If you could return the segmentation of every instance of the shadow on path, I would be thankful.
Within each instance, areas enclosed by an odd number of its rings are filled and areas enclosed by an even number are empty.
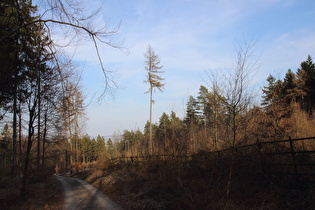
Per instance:
[[[62,184],[65,193],[64,210],[77,210],[98,209],[115,210],[119,210],[123,209],[113,202],[106,196],[94,187],[93,186],[78,178],[66,177],[56,175],[56,177]]]

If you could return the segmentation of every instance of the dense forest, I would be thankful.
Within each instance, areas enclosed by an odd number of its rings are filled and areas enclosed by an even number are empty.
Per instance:
[[[84,94],[81,90],[80,77],[78,73],[76,64],[63,52],[63,47],[53,42],[52,35],[56,27],[63,33],[64,37],[76,42],[86,39],[92,40],[96,50],[96,55],[100,56],[97,42],[103,42],[110,46],[120,48],[113,41],[112,37],[116,32],[102,26],[95,27],[89,22],[93,16],[77,12],[82,10],[81,5],[68,1],[41,1],[37,6],[30,0],[6,0],[0,2],[0,76],[0,120],[1,126],[0,149],[0,173],[2,178],[10,175],[12,179],[21,178],[21,197],[26,195],[30,180],[39,180],[47,174],[52,174],[56,166],[60,162],[67,164],[71,162],[88,161],[95,160],[99,151],[104,147],[104,140],[100,137],[95,140],[86,139],[80,139],[85,118]],[[105,81],[109,77],[108,73],[101,64]],[[89,151],[82,150],[82,154],[77,153],[83,144]],[[110,87],[109,82],[106,87]]]
[[[75,18],[55,20],[42,18],[37,12],[37,7],[32,5],[32,1],[24,0],[14,1],[8,0],[0,2],[0,65],[0,123],[1,127],[0,146],[0,176],[22,177],[21,195],[25,194],[29,181],[40,176],[37,172],[48,173],[63,171],[72,167],[96,161],[102,162],[119,157],[136,157],[154,155],[192,155],[204,152],[216,151],[261,142],[272,141],[290,138],[314,137],[315,117],[315,65],[310,54],[295,72],[289,69],[282,80],[270,75],[266,78],[267,84],[262,90],[262,103],[258,105],[252,102],[253,94],[247,91],[246,73],[242,67],[236,69],[234,77],[230,78],[227,86],[221,86],[218,80],[212,78],[208,85],[201,85],[195,96],[190,96],[187,102],[186,115],[183,119],[179,118],[175,112],[163,113],[157,123],[147,122],[143,130],[124,130],[122,134],[109,139],[99,136],[92,138],[84,132],[85,110],[84,95],[81,89],[79,77],[72,61],[58,51],[50,36],[48,22],[74,27],[78,30],[84,29],[94,40],[98,34],[88,30],[78,22],[79,18],[72,22]],[[163,87],[163,84],[156,83],[156,87]],[[314,148],[314,144],[305,146]],[[59,16],[63,10],[59,10]]]

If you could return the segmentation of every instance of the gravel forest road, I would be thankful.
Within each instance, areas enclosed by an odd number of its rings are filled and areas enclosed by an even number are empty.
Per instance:
[[[58,176],[57,174],[56,177],[62,184],[64,190],[65,196],[64,210],[78,210],[97,209],[116,210],[120,210],[122,209],[101,192],[91,185],[82,180],[77,178]]]

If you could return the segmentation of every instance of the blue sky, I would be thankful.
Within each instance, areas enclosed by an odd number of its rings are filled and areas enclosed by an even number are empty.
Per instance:
[[[96,25],[106,22],[113,28],[120,24],[118,35],[114,38],[118,41],[124,40],[123,46],[130,50],[127,54],[119,50],[104,46],[100,47],[101,56],[106,68],[115,72],[115,80],[120,88],[115,92],[114,98],[106,96],[100,104],[94,99],[87,108],[87,121],[86,133],[92,136],[100,135],[107,136],[127,130],[143,129],[145,123],[149,118],[149,95],[143,93],[148,90],[148,85],[144,83],[146,73],[144,69],[144,54],[149,44],[160,57],[164,72],[165,92],[154,92],[153,121],[157,123],[163,111],[168,114],[172,111],[176,112],[179,117],[184,118],[187,100],[190,95],[196,96],[200,85],[205,85],[205,71],[212,71],[225,72],[234,65],[238,41],[256,39],[255,54],[260,66],[251,82],[258,91],[263,87],[269,74],[281,79],[290,67],[294,72],[308,55],[315,57],[315,1],[311,0],[179,0],[118,0],[94,0],[89,4],[97,7],[103,5],[98,17],[95,21]],[[82,85],[88,101],[95,95],[99,95],[102,91],[103,85],[102,73],[92,43],[86,43],[77,47],[74,59],[82,65]],[[262,93],[256,92],[258,96]]]

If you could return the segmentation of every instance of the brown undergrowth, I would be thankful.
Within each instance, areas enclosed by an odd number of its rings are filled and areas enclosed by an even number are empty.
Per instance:
[[[53,176],[49,173],[44,171],[40,171],[32,176],[27,186],[27,195],[23,199],[19,197],[21,186],[21,182],[20,178],[12,178],[8,176],[1,176],[0,181],[0,209],[11,210],[38,210],[42,209],[53,210],[58,210],[63,209],[63,205],[64,199],[62,187],[60,182]]]
[[[224,158],[214,161],[198,158],[194,158],[188,161],[171,160],[165,161],[153,161],[138,163],[124,163],[116,164],[100,163],[85,176],[86,180],[101,190],[126,209],[314,209],[315,205],[315,199],[314,182],[309,179],[300,178],[298,181],[295,177],[276,174],[277,170],[264,164],[263,170],[261,166],[262,159],[239,159],[235,158],[232,166],[229,158]],[[232,176],[228,198],[227,192],[230,170],[232,170]],[[252,162],[248,168],[248,161]]]

